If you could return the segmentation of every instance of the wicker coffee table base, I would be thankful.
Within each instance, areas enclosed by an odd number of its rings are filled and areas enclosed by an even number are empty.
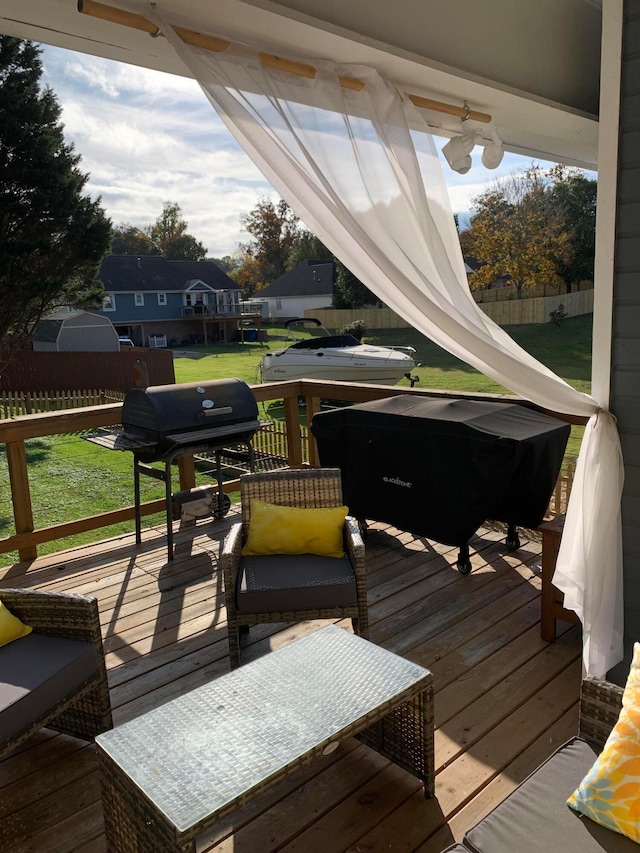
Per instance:
[[[278,775],[264,780],[261,786],[247,793],[243,800],[213,814],[199,826],[180,835],[153,806],[128,777],[101,752],[100,756],[102,793],[107,849],[111,853],[196,853],[196,838],[228,814],[265,791],[321,754],[323,750],[319,749],[305,761],[298,761]],[[359,739],[424,782],[425,797],[434,796],[433,742],[433,692],[430,688],[410,703],[404,703],[377,722],[359,733],[353,733]]]
[[[244,690],[245,673],[263,674],[261,667],[285,661],[286,648],[266,656],[269,660],[246,665],[196,691],[190,704],[188,694],[144,716],[98,740],[107,849],[112,853],[195,853],[196,838],[227,815],[331,749],[336,742],[353,735],[424,782],[425,797],[434,795],[434,736],[432,675],[418,666],[397,693],[388,689],[382,702],[358,698],[357,711],[345,714],[334,706],[335,696],[324,706],[314,700],[311,712],[304,699],[291,698],[292,733],[283,733],[283,744],[265,740],[258,729],[256,743],[249,734],[232,744],[233,732],[215,726],[216,711],[222,708],[232,721],[243,719],[256,682],[252,675]],[[207,730],[215,732],[215,742],[188,758],[186,754],[180,770],[172,771],[167,764],[166,753],[172,746],[159,736],[144,762],[150,774],[134,782],[137,758],[134,753],[141,741],[134,731],[126,732],[127,725],[147,726],[145,717],[174,721],[178,709],[181,725],[171,738],[174,749],[190,726],[201,725],[205,716]],[[348,678],[350,651],[355,668],[364,655],[367,663],[381,662],[392,675],[396,666],[402,670],[415,666],[337,628],[323,628],[316,639],[306,638],[290,645],[289,657],[299,645],[301,662],[318,645],[321,656],[326,650],[326,643],[335,644],[340,653],[328,661],[322,679]],[[305,709],[322,720],[321,734],[305,741],[300,749],[294,719],[305,718]],[[172,794],[162,810],[153,800],[159,800],[157,788],[170,773],[182,774],[179,785],[172,781]],[[233,762],[222,775],[215,755],[233,752]],[[372,683],[386,681],[370,667]],[[233,778],[233,794],[226,795],[230,774]],[[274,752],[278,752],[278,761],[268,763]],[[194,696],[204,689],[204,702]],[[371,692],[380,699],[379,686]],[[335,716],[336,723],[326,721]]]

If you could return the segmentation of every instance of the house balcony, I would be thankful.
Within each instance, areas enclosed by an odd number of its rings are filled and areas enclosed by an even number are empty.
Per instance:
[[[419,781],[357,740],[345,739],[336,750],[301,769],[220,822],[198,842],[198,851],[236,853],[307,850],[354,851],[399,850],[438,853],[484,815],[577,729],[577,707],[581,670],[581,637],[577,628],[559,621],[555,643],[541,638],[542,541],[538,531],[521,531],[521,546],[513,552],[505,548],[503,531],[492,525],[481,528],[471,542],[472,571],[466,576],[456,570],[457,549],[372,521],[366,539],[367,583],[371,641],[430,669],[434,678],[436,796],[425,800]],[[41,529],[34,524],[24,443],[29,438],[80,431],[118,422],[121,403],[0,421],[0,441],[5,444],[11,475],[16,533],[1,542],[4,552],[19,548],[21,558],[0,568],[0,585],[93,594],[98,598],[115,725],[123,723],[229,671],[226,613],[218,561],[224,536],[239,515],[237,503],[225,518],[174,523],[175,559],[167,561],[165,524],[144,529],[140,546],[131,532],[53,554],[38,556],[39,544],[134,516],[133,506]],[[102,853],[106,851],[95,746],[43,729],[0,763],[0,836],[3,850]],[[305,447],[297,398],[307,398],[307,417],[320,408],[320,396],[359,402],[409,390],[295,381],[254,387],[259,402],[283,400],[286,416],[285,465],[317,464],[313,440]],[[290,625],[263,625],[252,629],[243,649],[243,662],[264,655],[320,627],[321,621]],[[181,489],[194,483],[194,465],[189,458],[180,463]],[[161,510],[162,500],[143,505],[144,515]],[[237,491],[237,481],[228,481],[225,490]]]
[[[225,310],[220,310],[214,306],[202,305],[197,305],[193,306],[182,306],[182,317],[185,319],[197,319],[218,320],[239,319],[243,316],[237,306],[231,307]]]

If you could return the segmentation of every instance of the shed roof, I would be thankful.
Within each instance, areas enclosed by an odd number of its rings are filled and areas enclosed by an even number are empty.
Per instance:
[[[33,341],[42,342],[55,342],[58,338],[61,329],[67,322],[70,325],[75,325],[77,320],[82,318],[82,325],[111,326],[111,321],[109,318],[99,314],[82,310],[70,310],[60,309],[42,318],[36,325],[32,337]]]

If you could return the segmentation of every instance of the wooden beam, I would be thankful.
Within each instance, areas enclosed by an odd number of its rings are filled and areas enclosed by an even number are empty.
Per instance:
[[[155,37],[162,35],[155,24],[142,16],[93,0],[77,0],[78,12],[145,32]],[[492,119],[490,114],[470,109],[465,105],[458,106],[416,95],[408,94],[409,98],[415,106],[426,109],[482,123],[490,123]],[[259,59],[264,66],[311,79],[316,78],[317,70],[313,65],[289,60],[270,53],[259,52]],[[215,52],[222,52],[232,45],[229,41],[203,33],[174,25],[173,30],[185,43]],[[365,84],[359,79],[342,75],[339,79],[342,87],[350,90],[359,91],[363,89]]]
[[[34,529],[34,525],[25,444],[23,440],[6,443],[6,451],[14,516],[15,529],[17,534],[27,533],[31,534]],[[37,558],[37,550],[33,542],[19,547],[19,557],[22,562]]]

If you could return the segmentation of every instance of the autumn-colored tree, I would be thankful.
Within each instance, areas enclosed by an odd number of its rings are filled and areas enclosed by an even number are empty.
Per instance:
[[[154,255],[158,254],[158,249],[148,235],[140,229],[128,223],[122,223],[114,227],[111,254],[116,255],[128,255],[141,256]]]
[[[465,258],[474,254],[473,234],[469,228],[466,228],[460,231],[458,235],[462,253]]]
[[[250,299],[256,291],[266,286],[269,282],[262,281],[260,277],[261,271],[259,263],[248,251],[244,250],[239,253],[237,266],[227,274],[242,288],[242,298],[245,300]]]
[[[145,232],[157,249],[157,253],[170,260],[181,260],[200,261],[205,259],[207,251],[203,244],[187,233],[188,223],[183,219],[181,207],[176,203],[164,202],[162,212],[155,223],[145,228]]]
[[[299,219],[282,198],[276,203],[267,198],[261,198],[253,210],[241,217],[241,224],[253,239],[250,243],[240,246],[245,256],[255,261],[259,269],[257,281],[266,284],[270,283],[285,273],[289,256],[300,230]]]
[[[527,170],[498,179],[484,194],[474,200],[475,214],[471,221],[469,243],[471,252],[480,263],[480,268],[469,277],[472,290],[490,286],[498,277],[509,277],[520,297],[524,288],[533,288],[558,281],[558,263],[568,260],[570,253],[570,238],[568,224],[560,206],[552,203],[550,198],[551,176],[533,164]]]

